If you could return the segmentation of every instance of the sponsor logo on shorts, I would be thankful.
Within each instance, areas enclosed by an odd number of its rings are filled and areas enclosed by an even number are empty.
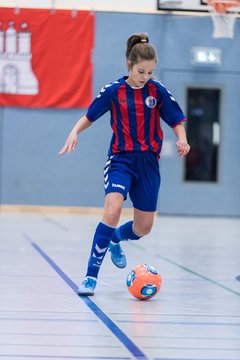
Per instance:
[[[112,187],[116,188],[120,188],[124,190],[125,190],[125,186],[124,186],[120,184],[118,184],[112,183]]]

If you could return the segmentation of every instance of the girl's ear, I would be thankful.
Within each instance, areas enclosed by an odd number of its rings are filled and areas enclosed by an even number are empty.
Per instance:
[[[126,61],[128,70],[132,69],[131,68],[131,61],[128,60]]]

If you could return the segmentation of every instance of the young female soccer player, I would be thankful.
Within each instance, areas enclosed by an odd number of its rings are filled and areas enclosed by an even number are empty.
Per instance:
[[[182,122],[186,120],[183,112],[169,91],[159,82],[153,79],[153,75],[157,60],[156,50],[149,42],[147,34],[134,34],[127,39],[126,59],[128,71],[128,75],[103,87],[88,109],[86,115],[79,120],[70,133],[65,144],[58,154],[70,153],[76,147],[78,134],[85,130],[106,112],[110,111],[110,120],[113,133],[110,145],[108,157],[104,171],[105,203],[103,216],[96,229],[94,236],[87,269],[86,276],[78,290],[79,295],[89,296],[94,294],[99,270],[107,250],[110,250],[113,263],[120,268],[124,268],[126,264],[126,259],[119,242],[125,239],[136,240],[149,233],[153,224],[160,184],[159,157],[162,145],[163,134],[160,125],[160,117],[172,128],[177,138],[176,144],[179,157],[186,156],[190,149]],[[126,198],[128,193],[134,208],[133,221],[128,222],[117,228],[121,213],[123,202]]]

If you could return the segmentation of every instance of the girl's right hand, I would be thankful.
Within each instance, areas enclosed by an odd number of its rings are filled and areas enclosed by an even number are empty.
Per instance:
[[[74,131],[74,133],[70,133],[69,137],[68,137],[66,142],[65,144],[59,152],[58,154],[61,155],[65,154],[67,151],[68,155],[71,151],[74,151],[77,145],[77,135]]]

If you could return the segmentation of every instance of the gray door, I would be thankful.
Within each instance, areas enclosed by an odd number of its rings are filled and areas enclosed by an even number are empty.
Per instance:
[[[240,216],[240,188],[239,184],[240,176],[240,116],[239,112],[240,106],[240,75],[228,73],[221,73],[217,70],[211,71],[164,71],[162,81],[167,88],[171,91],[178,102],[187,115],[188,109],[188,88],[199,88],[220,89],[219,124],[220,143],[218,149],[217,177],[216,181],[196,181],[186,180],[186,161],[177,157],[175,146],[175,136],[169,128],[163,124],[165,136],[163,151],[160,162],[162,180],[158,208],[159,212],[165,214],[221,215],[234,216]]]

